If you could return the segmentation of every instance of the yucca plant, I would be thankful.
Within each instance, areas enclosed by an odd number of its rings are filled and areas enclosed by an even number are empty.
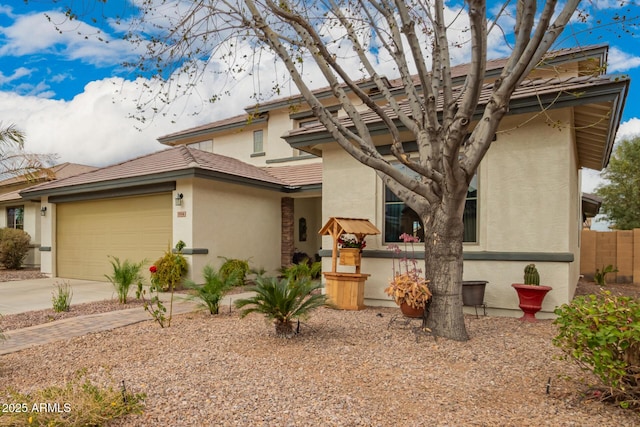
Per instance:
[[[114,286],[118,295],[118,301],[122,304],[126,304],[129,290],[131,284],[140,282],[143,280],[140,272],[143,265],[146,261],[144,260],[138,263],[134,263],[128,260],[121,263],[119,258],[112,256],[110,262],[114,271],[112,276],[106,275],[105,276]]]
[[[286,279],[279,279],[272,277],[256,277],[256,285],[248,289],[256,294],[250,298],[235,300],[235,306],[241,310],[240,316],[243,317],[254,312],[265,314],[267,320],[274,321],[276,336],[289,338],[294,335],[293,319],[306,319],[313,310],[328,304],[326,295],[313,292],[320,288],[322,284],[305,279],[297,282]]]
[[[189,297],[192,299],[197,299],[209,310],[210,314],[218,314],[219,310],[219,301],[223,298],[225,293],[231,289],[237,284],[240,272],[232,272],[224,276],[220,271],[216,271],[212,266],[208,265],[203,268],[203,273],[204,283],[199,285],[192,281],[186,281],[186,287],[195,290],[195,294]]]

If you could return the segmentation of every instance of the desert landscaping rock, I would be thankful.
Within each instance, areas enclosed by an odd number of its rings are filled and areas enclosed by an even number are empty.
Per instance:
[[[53,384],[61,384],[84,368],[97,383],[117,386],[123,379],[130,391],[147,393],[145,412],[113,422],[115,426],[200,425],[332,426],[463,425],[479,426],[518,425],[632,426],[640,423],[638,414],[601,403],[582,399],[580,392],[596,380],[571,363],[557,359],[560,353],[550,342],[555,330],[550,320],[526,325],[516,319],[469,316],[466,321],[472,339],[464,344],[419,334],[419,320],[407,325],[389,323],[397,308],[370,308],[356,312],[321,309],[301,325],[301,334],[293,339],[276,339],[272,326],[256,314],[240,320],[235,310],[215,316],[197,313],[176,316],[170,328],[161,329],[152,321],[33,348],[0,357],[0,373],[3,383],[27,391]],[[548,395],[545,388],[550,377],[551,385]]]
[[[96,383],[118,387],[124,380],[128,391],[147,394],[144,413],[113,421],[109,426],[401,426],[640,426],[640,414],[590,399],[582,393],[597,380],[571,362],[559,359],[561,352],[550,343],[556,329],[551,320],[528,325],[512,318],[467,316],[466,321],[471,340],[463,343],[436,339],[420,331],[420,319],[405,323],[389,321],[398,313],[398,308],[370,308],[360,311],[318,310],[301,325],[301,334],[291,339],[275,338],[273,326],[256,313],[240,320],[237,310],[225,306],[217,317],[198,312],[175,316],[170,328],[163,329],[151,320],[110,331],[95,333],[0,356],[0,399],[5,400],[7,386],[26,392],[51,385],[61,385],[82,370]],[[76,314],[82,313],[84,305],[79,305]]]

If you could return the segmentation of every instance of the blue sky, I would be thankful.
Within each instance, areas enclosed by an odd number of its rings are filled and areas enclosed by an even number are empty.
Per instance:
[[[105,4],[91,0],[70,2],[83,8],[79,21],[68,22],[62,6],[70,1],[30,0],[27,5],[21,0],[0,0],[0,121],[5,125],[14,123],[27,133],[27,148],[33,151],[58,153],[61,160],[101,166],[118,162],[163,148],[155,139],[159,136],[239,113],[254,101],[249,97],[255,90],[255,81],[242,81],[235,83],[234,96],[214,105],[202,102],[208,96],[206,84],[216,86],[217,82],[212,76],[194,97],[179,99],[172,108],[179,113],[177,118],[159,116],[138,131],[139,123],[127,117],[135,111],[136,102],[141,98],[140,84],[147,83],[121,67],[122,61],[135,58],[133,47],[120,39],[127,26],[115,26],[115,18],[120,17],[124,21],[136,11],[127,0],[110,0]],[[624,28],[606,24],[624,15],[627,19],[640,15],[640,5],[627,6],[610,0],[590,2],[590,16],[585,24],[576,19],[561,40],[561,47],[602,43],[610,43],[609,72],[631,75],[632,82],[619,135],[628,136],[640,133],[640,31],[637,21],[628,22]],[[592,191],[598,180],[597,173],[588,170],[584,175],[584,191]],[[83,38],[79,33],[97,35],[108,43],[98,41],[96,37]],[[501,39],[495,38],[494,52],[500,52]],[[56,23],[63,30],[60,34],[56,29]]]

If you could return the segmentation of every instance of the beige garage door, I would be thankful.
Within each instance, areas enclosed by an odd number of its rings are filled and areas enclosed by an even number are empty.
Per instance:
[[[57,205],[57,273],[58,277],[106,281],[104,274],[112,274],[112,268],[107,255],[116,256],[122,261],[126,259],[136,262],[146,259],[151,263],[161,256],[171,244],[172,234],[172,202],[171,193],[140,196],[112,199],[61,203]]]

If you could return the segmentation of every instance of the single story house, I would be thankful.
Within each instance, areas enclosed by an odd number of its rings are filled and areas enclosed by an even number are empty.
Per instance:
[[[368,237],[361,272],[372,274],[365,286],[365,305],[393,305],[383,291],[391,275],[391,258],[386,244],[395,242],[403,231],[411,233],[420,228],[414,214],[388,190],[374,172],[347,155],[318,123],[299,96],[247,107],[245,114],[161,137],[159,142],[172,148],[73,177],[42,184],[20,192],[25,200],[39,200],[47,214],[41,218],[42,271],[55,276],[102,280],[109,271],[108,254],[124,259],[153,261],[179,240],[184,241],[193,279],[197,280],[204,264],[220,265],[222,257],[249,259],[252,265],[272,272],[291,261],[295,251],[322,256],[324,270],[329,270],[331,239],[316,234],[330,217],[368,218],[383,234]],[[628,77],[603,75],[608,46],[599,45],[552,52],[515,94],[505,119],[470,188],[465,214],[464,279],[489,281],[484,300],[490,313],[517,315],[517,296],[509,284],[521,281],[525,264],[537,263],[543,283],[555,289],[547,296],[543,309],[546,314],[572,297],[579,275],[580,232],[583,215],[580,187],[580,170],[584,167],[599,170],[607,165],[629,85]],[[368,123],[381,153],[389,150],[388,136],[372,114]],[[338,118],[346,116],[328,88],[315,93]],[[498,60],[487,63],[487,85],[498,76],[505,61]],[[461,84],[467,71],[465,65],[453,68],[454,82]],[[363,90],[375,89],[371,82],[362,81]],[[402,83],[389,79],[390,88]]]

